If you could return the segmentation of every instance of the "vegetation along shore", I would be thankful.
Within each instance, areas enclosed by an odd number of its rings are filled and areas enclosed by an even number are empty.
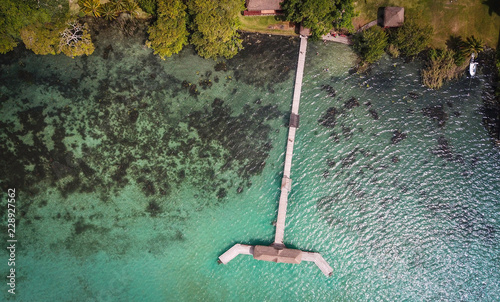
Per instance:
[[[93,35],[95,28],[105,26],[118,26],[126,36],[140,29],[146,30],[149,38],[143,43],[162,59],[179,53],[189,43],[202,58],[219,60],[233,58],[242,48],[241,31],[297,36],[301,28],[307,28],[311,39],[318,40],[324,35],[332,32],[352,35],[353,47],[360,59],[358,71],[362,73],[386,53],[394,57],[401,56],[408,60],[420,59],[424,62],[421,72],[422,83],[432,89],[438,89],[448,81],[464,76],[472,55],[478,60],[482,71],[492,83],[490,91],[485,92],[485,125],[496,139],[500,139],[500,116],[499,87],[500,53],[498,45],[500,34],[500,1],[471,0],[461,1],[439,0],[435,1],[413,0],[409,1],[395,0],[357,1],[349,0],[322,1],[312,0],[284,0],[274,15],[247,16],[241,13],[247,9],[245,1],[240,0],[50,0],[31,1],[1,0],[0,5],[0,53],[7,53],[21,44],[38,55],[62,54],[72,57],[92,54],[94,50]],[[404,7],[404,23],[400,26],[383,27],[381,20],[384,7]],[[366,24],[376,25],[366,29]]]

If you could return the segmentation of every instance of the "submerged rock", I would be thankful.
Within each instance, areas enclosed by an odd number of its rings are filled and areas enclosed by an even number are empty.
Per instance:
[[[379,119],[379,115],[378,114],[375,110],[371,109],[370,108],[369,112],[374,120],[378,120]]]
[[[420,95],[418,93],[414,92],[409,92],[408,95],[410,98],[415,99],[419,98]]]
[[[348,101],[344,103],[344,107],[347,109],[351,109],[355,107],[359,107],[360,105],[360,104],[356,98],[352,97],[348,100]]]
[[[159,204],[155,201],[150,201],[148,204],[147,209],[146,207],[146,212],[150,214],[151,217],[158,217],[156,216],[162,213],[162,210]]]
[[[332,86],[328,85],[322,85],[321,89],[324,91],[326,91],[330,97],[335,97],[336,95],[336,91]]]
[[[106,59],[108,59],[109,55],[110,52],[113,51],[113,48],[111,44],[109,44],[104,50],[103,54],[103,58]]]
[[[423,115],[428,117],[436,121],[439,127],[443,127],[445,124],[448,117],[447,113],[445,112],[442,104],[434,106],[423,108],[422,111]]]
[[[336,118],[339,112],[338,111],[335,107],[332,107],[328,108],[326,113],[323,116],[323,117],[318,120],[318,124],[319,123],[323,126],[331,128],[334,128],[336,124]]]
[[[227,195],[227,190],[223,188],[219,188],[218,193],[217,191],[217,195],[216,193],[218,199],[222,199],[226,197]]]
[[[433,154],[441,158],[445,159],[449,161],[453,160],[454,157],[453,152],[450,146],[448,141],[444,136],[440,136],[437,140],[438,140],[438,144],[436,148],[432,151]]]
[[[336,164],[336,162],[332,159],[327,159],[327,163],[328,167],[334,167]]]
[[[224,61],[220,61],[222,62],[218,62],[215,66],[214,68],[215,70],[216,71],[227,71],[227,66],[225,62]]]
[[[393,132],[393,137],[391,139],[392,144],[396,144],[403,140],[407,138],[407,134],[405,133],[403,133],[398,130],[397,130]]]

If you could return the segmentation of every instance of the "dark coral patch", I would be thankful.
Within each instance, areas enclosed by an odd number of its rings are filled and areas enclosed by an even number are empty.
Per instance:
[[[319,123],[323,126],[331,128],[334,128],[336,124],[336,118],[339,113],[337,109],[334,107],[329,107],[326,112],[318,121],[318,123]]]
[[[369,109],[369,112],[374,120],[378,120],[379,119],[379,115],[378,112],[373,109]]]
[[[162,213],[163,212],[159,204],[155,201],[150,201],[147,206],[146,211],[152,217],[156,217]]]
[[[326,91],[328,95],[328,96],[333,97],[337,96],[336,95],[336,91],[332,86],[328,85],[322,85],[321,90]]]
[[[355,107],[359,107],[360,105],[359,101],[356,98],[352,97],[351,97],[348,101],[344,103],[344,107],[347,109],[351,109]]]
[[[407,134],[402,132],[398,130],[397,130],[393,132],[393,137],[391,139],[392,144],[396,144],[407,138]]]
[[[444,127],[445,124],[448,118],[447,114],[444,110],[444,108],[442,104],[434,106],[423,108],[422,111],[423,115],[428,117],[437,122],[438,127]]]

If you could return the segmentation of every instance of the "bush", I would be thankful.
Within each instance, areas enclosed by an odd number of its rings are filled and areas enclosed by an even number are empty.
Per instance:
[[[391,43],[387,49],[388,54],[392,56],[394,58],[398,58],[400,54],[400,53],[397,47],[392,44]]]
[[[143,11],[147,13],[155,16],[156,15],[157,5],[157,1],[155,0],[138,0],[137,2],[139,6]]]
[[[387,46],[387,34],[379,27],[375,26],[368,29],[354,36],[354,42],[353,49],[358,53],[361,58],[363,62],[370,64],[380,59],[384,52],[384,50]]]
[[[390,33],[390,43],[397,47],[402,55],[409,57],[414,57],[427,48],[433,33],[433,28],[429,25],[422,25],[418,24],[415,20],[411,19],[407,19],[402,27],[398,28],[392,29]]]
[[[454,52],[448,49],[430,49],[427,58],[426,67],[422,71],[422,78],[423,84],[432,89],[437,89],[441,88],[445,80],[448,80],[456,78],[459,76],[460,68],[456,66],[454,58]]]

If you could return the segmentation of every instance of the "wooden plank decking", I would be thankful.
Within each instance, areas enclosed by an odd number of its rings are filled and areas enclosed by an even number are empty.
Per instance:
[[[253,255],[254,246],[250,245],[238,244],[236,244],[219,257],[219,259],[221,263],[226,264],[240,254]]]
[[[319,253],[309,252],[304,252],[303,250],[302,255],[302,259],[303,261],[307,261],[314,262],[323,273],[327,276],[331,276],[333,272],[333,269]]]
[[[288,200],[288,195],[291,189],[291,178],[290,178],[296,129],[297,129],[294,124],[290,123],[285,159],[285,161],[282,184],[287,183],[290,185],[282,185],[281,190],[276,228],[275,239],[274,241],[276,245],[283,245],[285,223],[286,217],[286,212]],[[307,38],[301,37],[298,62],[295,83],[292,107],[290,121],[295,120],[298,115],[300,100],[303,75],[306,54],[307,44]]]

